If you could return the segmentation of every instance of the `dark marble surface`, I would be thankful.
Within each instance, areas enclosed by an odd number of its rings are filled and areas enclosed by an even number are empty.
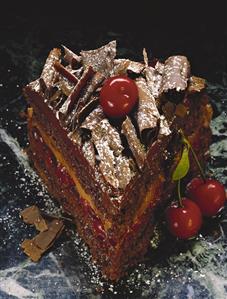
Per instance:
[[[50,20],[43,14],[42,22],[34,15],[14,14],[10,12],[7,16],[14,18],[14,22],[0,22],[1,43],[0,48],[0,184],[0,299],[17,298],[61,298],[65,299],[80,298],[118,298],[122,299],[131,298],[180,298],[184,299],[195,298],[227,298],[227,209],[223,211],[218,219],[207,222],[198,238],[187,242],[176,241],[163,231],[163,236],[159,242],[159,247],[148,253],[146,260],[132,271],[129,276],[115,285],[105,282],[99,275],[97,268],[91,264],[88,250],[75,232],[75,228],[67,223],[67,230],[38,264],[30,262],[22,252],[20,246],[23,239],[35,236],[35,230],[22,222],[19,217],[19,213],[24,207],[36,203],[41,209],[54,213],[59,213],[59,208],[49,196],[41,182],[29,165],[25,150],[27,145],[26,124],[23,114],[26,104],[22,96],[22,88],[25,84],[38,76],[49,50],[63,43],[75,50],[94,48],[113,39],[117,39],[120,56],[132,57],[139,60],[142,58],[142,48],[146,47],[150,55],[165,57],[170,54],[179,52],[187,54],[192,62],[193,73],[208,78],[208,91],[211,96],[214,110],[214,118],[212,122],[213,140],[211,147],[211,160],[207,170],[227,186],[227,78],[225,72],[226,62],[223,37],[225,32],[216,31],[218,27],[210,31],[210,25],[205,23],[197,27],[198,32],[193,34],[186,25],[187,33],[180,42],[177,37],[171,39],[167,37],[170,30],[164,33],[166,28],[159,27],[159,36],[154,29],[146,30],[152,34],[144,33],[144,26],[148,26],[149,22],[142,22],[141,26],[126,26],[125,31],[119,26],[98,23],[96,27],[77,23],[74,27],[71,21],[65,20],[65,26],[56,26],[54,16]],[[194,45],[203,32],[203,43]],[[160,38],[160,32],[166,39]],[[151,21],[151,26],[155,23]]]

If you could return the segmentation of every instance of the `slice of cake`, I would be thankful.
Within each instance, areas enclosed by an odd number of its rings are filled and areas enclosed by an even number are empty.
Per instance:
[[[182,129],[194,148],[201,162],[206,160],[211,136],[209,125],[212,115],[212,110],[205,92],[205,80],[191,75],[189,62],[185,56],[172,56],[165,60],[149,63],[145,49],[144,51],[144,62],[138,62],[116,58],[116,42],[112,41],[99,49],[81,52],[77,55],[67,48],[52,50],[47,59],[40,78],[24,87],[24,92],[29,104],[28,115],[29,155],[37,171],[47,186],[48,190],[59,202],[65,211],[74,217],[79,234],[88,245],[91,253],[103,273],[108,279],[117,280],[125,274],[128,269],[140,261],[148,249],[153,230],[159,214],[171,198],[175,185],[171,180],[172,173],[181,155],[182,147],[178,130]],[[111,84],[117,78],[132,82],[136,98],[132,107],[123,104],[118,110],[111,102],[106,101],[110,111],[104,106],[105,96],[104,87]],[[127,103],[127,88],[120,85]],[[120,109],[125,109],[126,113],[121,113]],[[117,99],[116,105],[123,102]]]

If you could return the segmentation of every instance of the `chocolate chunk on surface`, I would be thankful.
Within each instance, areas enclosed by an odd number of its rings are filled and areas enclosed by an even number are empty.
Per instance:
[[[129,147],[136,161],[139,168],[140,169],[142,169],[144,163],[145,155],[145,151],[143,146],[137,136],[135,128],[132,123],[129,117],[126,117],[125,121],[122,124],[122,133],[125,135],[128,142]]]
[[[85,67],[90,66],[96,71],[101,73],[106,77],[109,75],[114,66],[114,59],[116,55],[116,41],[112,41],[107,44],[95,50],[83,51],[80,52],[82,59],[82,63]]]
[[[54,48],[49,54],[49,55],[45,63],[43,70],[41,74],[41,77],[44,81],[47,87],[48,88],[49,88],[53,85],[56,78],[56,71],[54,65],[55,63],[60,61],[61,51],[60,49]]]
[[[188,91],[190,93],[200,92],[205,89],[206,85],[206,80],[202,78],[194,76],[191,76],[189,80]]]
[[[122,156],[122,152],[123,148],[121,141],[120,136],[116,129],[112,127],[107,119],[103,119],[102,121],[97,124],[92,132],[92,141],[93,141],[98,153],[100,161],[99,167],[101,171],[107,182],[115,188],[124,188],[134,174],[131,170],[129,161],[127,161],[127,158]],[[118,176],[119,168],[125,173],[125,176]]]
[[[36,229],[41,232],[46,231],[48,228],[47,222],[45,220],[42,216],[40,211],[38,207],[34,205],[23,210],[20,214],[20,215],[25,223],[33,225],[35,225]]]
[[[185,56],[178,55],[176,56],[171,56],[165,61],[161,86],[161,92],[167,93],[169,90],[184,91],[187,87],[188,81],[190,74],[190,64],[188,60]]]
[[[146,135],[149,134],[150,136],[151,131],[155,131],[157,127],[158,120],[160,119],[160,115],[157,107],[155,99],[151,93],[145,80],[145,79],[141,78],[136,81],[136,83],[138,88],[139,100],[137,116],[137,121],[140,133],[141,136],[143,140],[146,139]]]

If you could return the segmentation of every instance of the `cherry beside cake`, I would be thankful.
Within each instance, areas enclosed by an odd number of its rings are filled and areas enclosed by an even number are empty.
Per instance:
[[[29,104],[28,113],[29,156],[35,168],[50,192],[59,202],[64,210],[74,218],[78,232],[89,248],[93,258],[98,264],[103,275],[110,280],[117,280],[142,259],[148,249],[155,225],[166,205],[170,202],[176,183],[172,181],[172,174],[181,157],[182,151],[181,134],[182,130],[190,142],[200,162],[204,164],[208,156],[208,151],[211,140],[211,131],[209,126],[212,115],[212,109],[205,91],[205,80],[191,75],[190,64],[185,56],[172,56],[162,61],[150,61],[145,50],[143,52],[144,60],[140,62],[116,58],[116,42],[112,41],[98,49],[85,51],[76,54],[67,48],[51,50],[40,77],[26,86],[24,92]],[[192,159],[188,178],[197,174],[196,166]]]

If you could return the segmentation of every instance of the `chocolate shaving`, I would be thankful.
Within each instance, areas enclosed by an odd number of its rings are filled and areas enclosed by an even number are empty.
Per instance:
[[[82,147],[82,151],[83,151],[85,157],[91,166],[94,167],[95,165],[95,151],[93,143],[89,140],[87,141],[85,141]]]
[[[206,85],[206,80],[202,78],[194,76],[191,76],[189,80],[189,85],[187,91],[190,93],[200,92],[205,89]]]
[[[78,78],[71,73],[68,69],[63,66],[60,62],[56,61],[54,64],[54,66],[55,70],[61,74],[61,75],[67,79],[72,83],[76,84],[78,82]]]
[[[138,89],[139,99],[139,103],[137,115],[137,122],[138,124],[141,137],[147,143],[149,143],[148,137],[151,138],[151,137],[155,132],[157,127],[157,123],[160,118],[160,116],[159,112],[157,108],[155,99],[151,93],[147,85],[145,80],[141,78],[141,79],[137,80],[136,82]]]
[[[161,92],[168,92],[169,90],[184,91],[187,87],[188,77],[189,79],[190,73],[190,66],[189,62],[185,56],[181,56],[179,55],[177,56],[172,56],[167,59],[164,64],[164,68],[162,81],[161,88]]]
[[[46,84],[43,78],[41,78],[43,77],[39,78],[39,82],[41,91],[44,93],[46,92],[47,88]]]
[[[114,188],[124,188],[126,183],[130,181],[131,177],[133,176],[132,172],[130,168],[130,163],[124,161],[126,158],[121,155],[123,148],[121,141],[120,136],[116,129],[112,127],[107,119],[103,119],[102,121],[97,124],[92,132],[92,140],[94,143],[98,153],[100,161],[99,167],[101,171],[107,182],[111,184]],[[118,176],[119,168],[117,171],[117,166],[119,163],[119,167],[124,167],[125,175],[124,180]]]
[[[81,124],[92,111],[98,106],[99,100],[98,98],[92,98],[78,113],[77,120],[78,124]]]
[[[116,178],[118,178],[119,185],[118,188],[123,189],[127,186],[131,179],[134,175],[134,173],[131,166],[132,163],[131,160],[125,157],[119,156],[120,157],[116,157],[115,165],[115,174]]]
[[[137,136],[136,131],[129,117],[126,117],[125,121],[122,124],[122,133],[125,135],[128,142],[129,147],[132,152],[133,155],[140,170],[143,166],[144,165],[145,153],[143,146]]]
[[[37,206],[33,205],[23,210],[20,214],[20,215],[25,223],[33,225],[35,225],[36,229],[41,232],[46,231],[48,228],[47,224],[44,218],[43,218],[39,209]]]
[[[85,67],[90,66],[97,72],[103,73],[102,74],[106,77],[108,77],[110,73],[114,66],[114,59],[116,55],[116,41],[111,41],[111,42],[95,50],[83,51],[80,52],[82,59],[82,63]]]
[[[59,88],[62,92],[62,93],[68,97],[71,93],[73,91],[74,85],[73,85],[67,80],[62,77],[61,77],[58,82],[58,86]]]
[[[83,118],[83,113],[81,115],[81,111],[85,108],[86,105],[86,109],[83,112],[86,112],[87,109],[89,114],[89,109],[93,106],[94,108],[97,103],[97,100],[92,99],[90,100],[92,101],[88,102],[90,97],[93,95],[96,90],[100,85],[104,79],[104,76],[100,73],[96,73],[88,83],[88,85],[85,89],[82,96],[79,99],[76,104],[74,109],[71,113],[67,122],[69,123],[67,124],[73,124],[73,128],[76,128],[79,124],[79,118]],[[91,105],[89,105],[87,107],[87,103]]]
[[[89,130],[91,131],[95,129],[96,125],[100,123],[105,117],[104,113],[101,106],[99,106],[95,109],[89,114],[81,125],[80,128]]]
[[[167,136],[171,134],[171,130],[170,130],[168,122],[163,114],[162,116],[161,114],[160,118],[160,122],[159,135],[163,135]]]
[[[64,56],[65,61],[69,63],[73,67],[77,66],[77,64],[81,62],[81,57],[77,55],[72,51],[66,47],[65,46],[61,46],[64,48],[65,55]]]
[[[158,72],[156,68],[150,67],[149,66],[145,68],[144,73],[146,78],[147,84],[151,94],[154,98],[158,98],[160,94],[160,90],[162,79],[162,75]]]
[[[61,50],[60,49],[54,48],[49,54],[45,64],[42,72],[41,77],[44,81],[48,89],[51,88],[54,83],[56,79],[56,72],[54,66],[54,64],[60,60],[61,52]]]
[[[87,83],[87,82],[94,74],[92,67],[88,67],[84,72],[81,78],[76,85],[71,93],[68,97],[64,104],[62,106],[58,113],[61,115],[63,115],[63,117],[67,117],[67,115],[71,112],[79,97],[80,93]]]
[[[54,242],[59,236],[63,230],[64,229],[64,225],[62,221],[61,220],[53,219],[48,225],[48,230],[41,232],[31,240],[28,239],[24,240],[21,246],[24,251],[24,253],[30,257],[34,262],[36,262],[41,258],[42,254],[46,252],[54,243]]]
[[[124,74],[128,71],[130,71],[137,74],[140,74],[143,70],[145,66],[145,65],[139,62],[132,61],[128,59],[115,59],[114,61],[114,65],[113,74],[116,75]]]

